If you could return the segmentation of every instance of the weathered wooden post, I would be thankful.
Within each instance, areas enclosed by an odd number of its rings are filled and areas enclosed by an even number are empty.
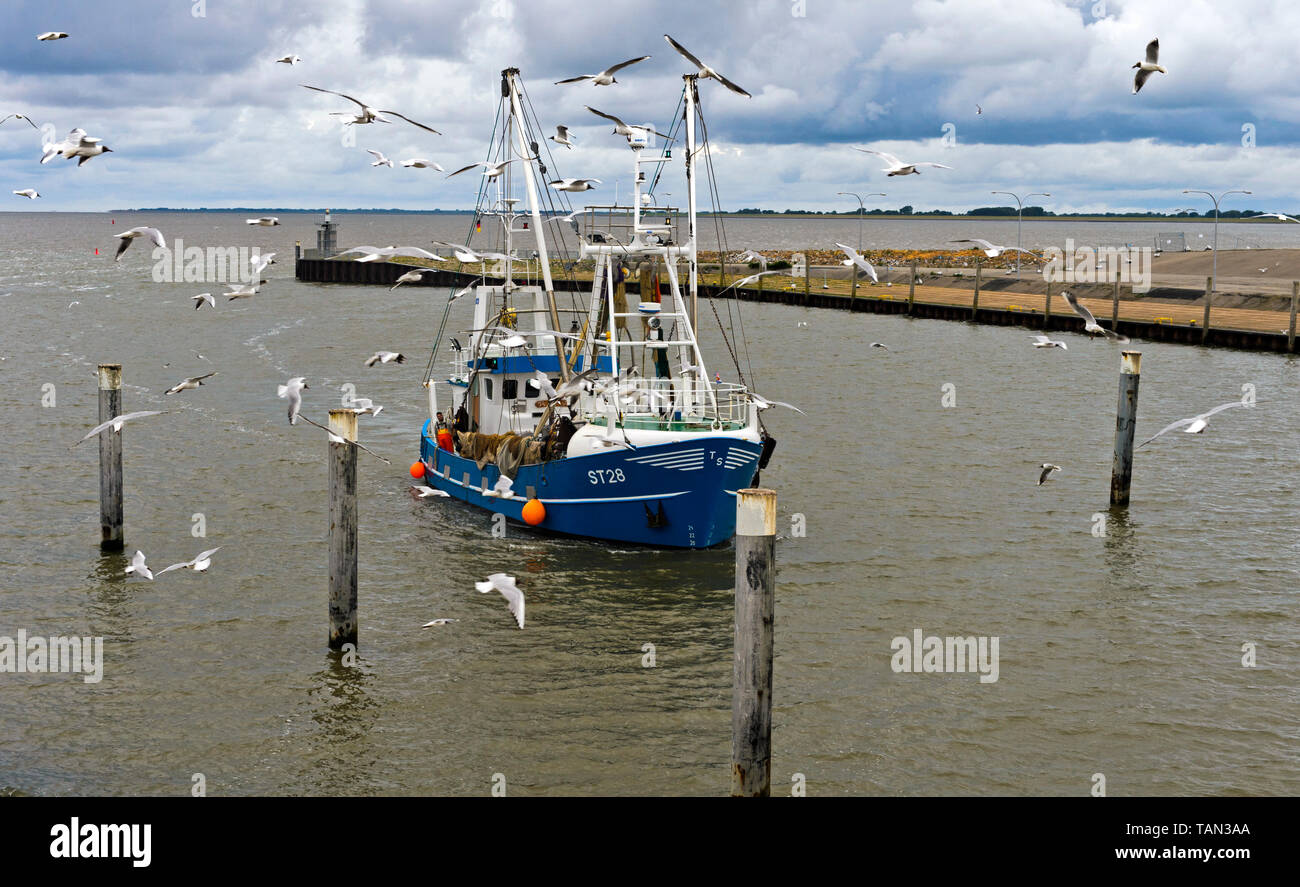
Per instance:
[[[330,409],[329,414],[329,430],[343,441],[329,442],[330,462],[329,593],[330,647],[337,649],[348,643],[356,645],[358,636],[357,613],[357,449],[353,444],[357,437],[357,413],[351,409]]]
[[[1127,506],[1129,502],[1140,373],[1141,351],[1123,351],[1118,400],[1110,501],[1112,506]]]
[[[124,549],[123,515],[122,434],[109,431],[99,434],[101,551],[120,551]],[[122,414],[121,364],[99,364],[98,369],[98,425]]]
[[[1050,320],[1052,312],[1051,302],[1052,296],[1052,284],[1050,280],[1046,282],[1046,290],[1043,316],[1045,329],[1050,326]]]
[[[851,284],[850,311],[854,310],[854,306],[858,290],[858,268],[854,265],[850,265],[849,269]]]
[[[1210,326],[1210,314],[1213,295],[1213,277],[1207,277],[1205,293],[1205,301],[1201,340],[1202,344],[1206,343]]]
[[[772,703],[774,636],[776,493],[771,489],[751,488],[737,491],[734,651],[732,725],[732,797],[770,797]]]
[[[975,269],[974,291],[972,304],[971,317],[971,321],[974,322],[977,316],[982,270],[982,264],[981,260],[977,259]]]
[[[908,304],[908,309],[907,313],[911,315],[913,311],[917,273],[917,264],[915,259],[911,262],[910,269]]]
[[[811,262],[811,251],[805,251],[804,272],[805,270],[804,279],[803,304],[805,306],[809,305],[810,289],[810,284],[812,267]]]
[[[1293,281],[1289,326],[1287,342],[1287,351],[1294,354],[1297,323],[1297,307],[1300,300],[1300,281]]]
[[[1112,313],[1112,319],[1111,330],[1118,332],[1119,309],[1121,276],[1117,269],[1113,286]]]

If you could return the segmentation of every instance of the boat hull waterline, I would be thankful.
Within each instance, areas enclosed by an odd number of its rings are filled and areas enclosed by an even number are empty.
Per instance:
[[[476,462],[438,447],[427,420],[421,431],[421,458],[425,483],[478,507],[523,523],[523,507],[530,497],[539,499],[545,508],[545,517],[537,529],[600,540],[628,542],[658,547],[709,548],[726,542],[735,534],[735,492],[751,485],[758,470],[762,444],[731,436],[709,434],[690,439],[632,449],[617,448],[520,467],[513,483],[512,498],[488,496],[501,474],[494,463],[479,468]]]

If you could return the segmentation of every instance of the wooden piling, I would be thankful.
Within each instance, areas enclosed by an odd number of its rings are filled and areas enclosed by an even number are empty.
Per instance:
[[[1119,271],[1117,269],[1113,285],[1112,312],[1112,319],[1111,330],[1118,332],[1119,309],[1121,276]]]
[[[109,430],[99,434],[100,485],[101,551],[120,551],[124,549],[123,513],[122,435]],[[122,414],[121,364],[99,364],[98,369],[98,425]]]
[[[982,269],[982,262],[977,258],[975,268],[975,274],[974,289],[971,312],[971,321],[974,322],[977,318]]]
[[[1205,298],[1204,313],[1201,336],[1201,340],[1202,344],[1206,343],[1210,326],[1210,316],[1213,293],[1213,277],[1207,277],[1205,293]]]
[[[804,280],[803,305],[807,306],[809,303],[811,274],[811,251],[806,251],[805,256],[804,267],[805,271]]]
[[[910,266],[909,290],[908,297],[908,315],[912,314],[914,305],[916,279],[917,275],[917,264],[914,259]]]
[[[357,449],[352,443],[357,437],[357,413],[350,409],[331,409],[329,413],[330,431],[344,441],[329,441],[330,465],[329,590],[329,646],[337,650],[347,643],[356,644],[358,636],[357,613]]]
[[[849,270],[851,282],[850,311],[854,310],[854,305],[858,291],[858,268],[854,265],[850,265]]]
[[[1110,502],[1112,506],[1127,506],[1129,502],[1139,386],[1141,351],[1123,351],[1120,378],[1113,460]]]
[[[1049,328],[1051,315],[1052,282],[1047,280],[1043,315],[1044,319],[1044,329]]]
[[[776,494],[772,489],[750,488],[737,491],[734,649],[732,725],[732,797],[769,797],[771,777],[771,731],[774,637]]]
[[[1297,325],[1297,308],[1300,301],[1300,281],[1293,281],[1289,326],[1287,341],[1287,349],[1288,353],[1294,353]]]

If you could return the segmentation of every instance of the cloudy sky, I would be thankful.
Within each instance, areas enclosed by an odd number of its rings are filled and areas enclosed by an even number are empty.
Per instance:
[[[1233,196],[1225,209],[1300,210],[1300,56],[1291,45],[1300,29],[1300,5],[1290,0],[914,0],[656,0],[609,0],[580,6],[571,0],[3,0],[7,48],[0,58],[0,116],[21,111],[60,134],[79,126],[114,150],[80,167],[61,159],[39,166],[41,135],[17,120],[0,125],[0,170],[7,191],[34,186],[44,197],[33,205],[15,196],[3,209],[92,210],[148,206],[471,208],[478,183],[470,173],[450,180],[431,170],[370,168],[367,147],[396,158],[429,157],[450,170],[483,157],[497,108],[501,68],[519,66],[541,122],[573,127],[581,147],[558,158],[562,175],[601,178],[607,191],[627,168],[625,142],[582,108],[585,103],[629,119],[669,124],[687,65],[662,39],[665,31],[754,95],[748,100],[707,81],[701,89],[725,208],[845,208],[836,191],[887,192],[871,204],[959,210],[1001,202],[990,190],[1051,191],[1052,200],[1033,199],[1057,211],[1205,208],[1207,199],[1181,195],[1181,188],[1252,189],[1254,198]],[[434,126],[440,137],[401,123],[356,127],[352,146],[329,112],[348,109],[348,102],[301,89],[300,82],[339,90]],[[917,176],[885,178],[878,159],[852,150],[855,144],[952,166]],[[625,71],[614,87],[552,84],[645,53],[653,58]],[[1133,64],[1157,35],[1168,75],[1154,74],[1138,96],[1131,95]],[[66,30],[67,40],[37,42],[37,32]],[[273,60],[291,52],[304,60],[293,68]]]

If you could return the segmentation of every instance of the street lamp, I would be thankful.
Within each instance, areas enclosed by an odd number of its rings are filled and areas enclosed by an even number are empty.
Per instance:
[[[862,224],[863,214],[865,210],[862,197],[853,192],[837,192],[837,196],[852,196],[856,198],[859,204],[859,223],[858,252],[861,253],[862,249]],[[869,197],[875,196],[886,197],[887,195],[883,193],[874,193],[865,195]]]
[[[1017,218],[1017,256],[1016,271],[1017,279],[1020,279],[1021,218],[1023,206],[1021,197],[1012,192],[1002,191],[992,191],[991,194],[1003,194],[1011,196],[1017,200],[1018,209]],[[1025,195],[1025,199],[1035,196],[1040,196],[1051,197],[1051,193],[1041,192],[1037,192]]]
[[[1212,200],[1215,209],[1213,241],[1213,263],[1211,289],[1211,293],[1217,292],[1217,225],[1219,214],[1219,204],[1222,199],[1231,194],[1238,193],[1251,196],[1251,190],[1230,190],[1225,192],[1217,198],[1211,192],[1195,189],[1184,189],[1182,193],[1187,194],[1195,193],[1207,195]]]

